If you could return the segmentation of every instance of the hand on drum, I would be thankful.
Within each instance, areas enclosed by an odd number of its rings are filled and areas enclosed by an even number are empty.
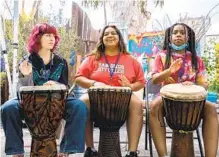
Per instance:
[[[58,83],[54,81],[49,80],[51,81],[48,81],[42,85],[54,85]]]
[[[189,85],[187,86],[191,85],[194,85],[194,83],[190,81],[186,81],[181,83],[183,84],[181,85]]]
[[[20,64],[19,69],[24,76],[30,75],[32,72],[32,64],[27,61],[29,60],[25,60]]]
[[[94,82],[93,86],[109,86],[101,82]]]
[[[129,81],[124,75],[119,75],[119,80],[118,81],[121,85],[123,87],[130,87],[132,89],[131,83]]]
[[[181,67],[183,63],[183,61],[180,57],[179,59],[177,59],[170,65],[169,69],[171,74],[172,74],[178,71]]]
[[[171,77],[169,77],[165,79],[164,82],[166,84],[171,84],[176,83],[174,79]]]

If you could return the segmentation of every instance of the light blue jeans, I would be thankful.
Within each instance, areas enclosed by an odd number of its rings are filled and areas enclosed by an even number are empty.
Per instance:
[[[64,136],[61,142],[60,147],[60,152],[71,153],[80,153],[84,152],[85,140],[85,128],[88,110],[85,103],[80,100],[76,99],[72,97],[68,97],[66,103],[64,117],[63,117],[66,121],[66,123],[64,131]],[[17,99],[11,99],[1,106],[1,118],[4,132],[6,137],[5,150],[6,155],[23,154],[24,152],[23,134],[22,129],[22,119],[24,118],[24,114],[22,109],[20,105],[19,104]]]

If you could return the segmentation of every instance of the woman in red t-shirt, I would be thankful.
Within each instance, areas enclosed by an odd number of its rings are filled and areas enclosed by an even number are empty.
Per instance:
[[[85,60],[80,67],[76,75],[76,83],[85,88],[89,88],[92,86],[99,86],[106,85],[115,86],[130,87],[133,91],[137,91],[144,87],[145,82],[143,70],[139,62],[132,56],[127,52],[125,44],[121,33],[116,26],[106,26],[103,30],[96,48]],[[125,157],[138,157],[136,152],[142,128],[143,120],[143,115],[142,104],[139,98],[134,94],[132,94],[129,109],[129,113],[127,121],[129,145],[129,152]],[[93,157],[97,154],[94,148],[93,139],[93,128],[92,123],[89,119],[87,123],[86,134],[86,141],[87,149],[85,153],[85,157],[89,157],[93,156],[87,154],[94,154]],[[82,98],[90,109],[89,99],[87,95]]]
[[[163,84],[161,85],[176,83],[181,83],[184,85],[189,85],[196,84],[202,86],[206,89],[208,88],[208,84],[205,67],[203,62],[201,58],[196,55],[195,46],[195,34],[193,30],[185,24],[181,23],[177,23],[172,26],[166,30],[165,34],[165,38],[163,50],[156,56],[154,68],[152,74],[152,80],[154,84]],[[205,157],[216,157],[217,150],[218,144],[218,121],[215,106],[213,103],[206,101],[203,114],[203,133],[205,152]],[[161,127],[158,118],[158,113],[162,115],[164,109],[162,103],[162,99],[160,95],[151,102],[150,107],[150,126],[154,143],[160,157],[167,155],[166,138],[165,131],[166,133],[165,127]]]

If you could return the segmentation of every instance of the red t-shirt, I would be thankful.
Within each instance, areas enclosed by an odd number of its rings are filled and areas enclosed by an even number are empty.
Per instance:
[[[114,73],[111,80],[110,79],[110,73],[109,66],[106,62],[104,56],[103,56],[98,60],[95,59],[95,56],[88,56],[83,62],[79,68],[79,69],[75,77],[83,76],[89,79],[104,83],[108,85],[117,86],[121,86],[118,81],[119,79],[119,75],[122,74],[132,83],[139,81],[143,84],[145,83],[144,75],[143,70],[140,64],[133,56],[126,54],[120,54],[120,56],[117,64],[116,67],[115,66],[115,62],[116,62],[118,55],[114,56],[110,56],[106,55],[108,61],[111,67],[111,71],[115,67],[115,72]]]

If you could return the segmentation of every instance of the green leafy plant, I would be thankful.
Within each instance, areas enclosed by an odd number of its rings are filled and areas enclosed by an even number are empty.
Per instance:
[[[217,60],[216,55],[215,49],[216,39],[214,38],[210,38],[208,42],[207,42],[205,46],[204,53],[202,54],[202,58],[205,64],[208,75],[209,87],[208,89],[209,91],[219,93],[219,87],[218,78],[216,78],[216,72],[219,72],[218,69],[219,67],[216,67],[216,58]]]
[[[1,86],[5,84],[7,81],[7,77],[6,72],[0,72],[0,84]]]

